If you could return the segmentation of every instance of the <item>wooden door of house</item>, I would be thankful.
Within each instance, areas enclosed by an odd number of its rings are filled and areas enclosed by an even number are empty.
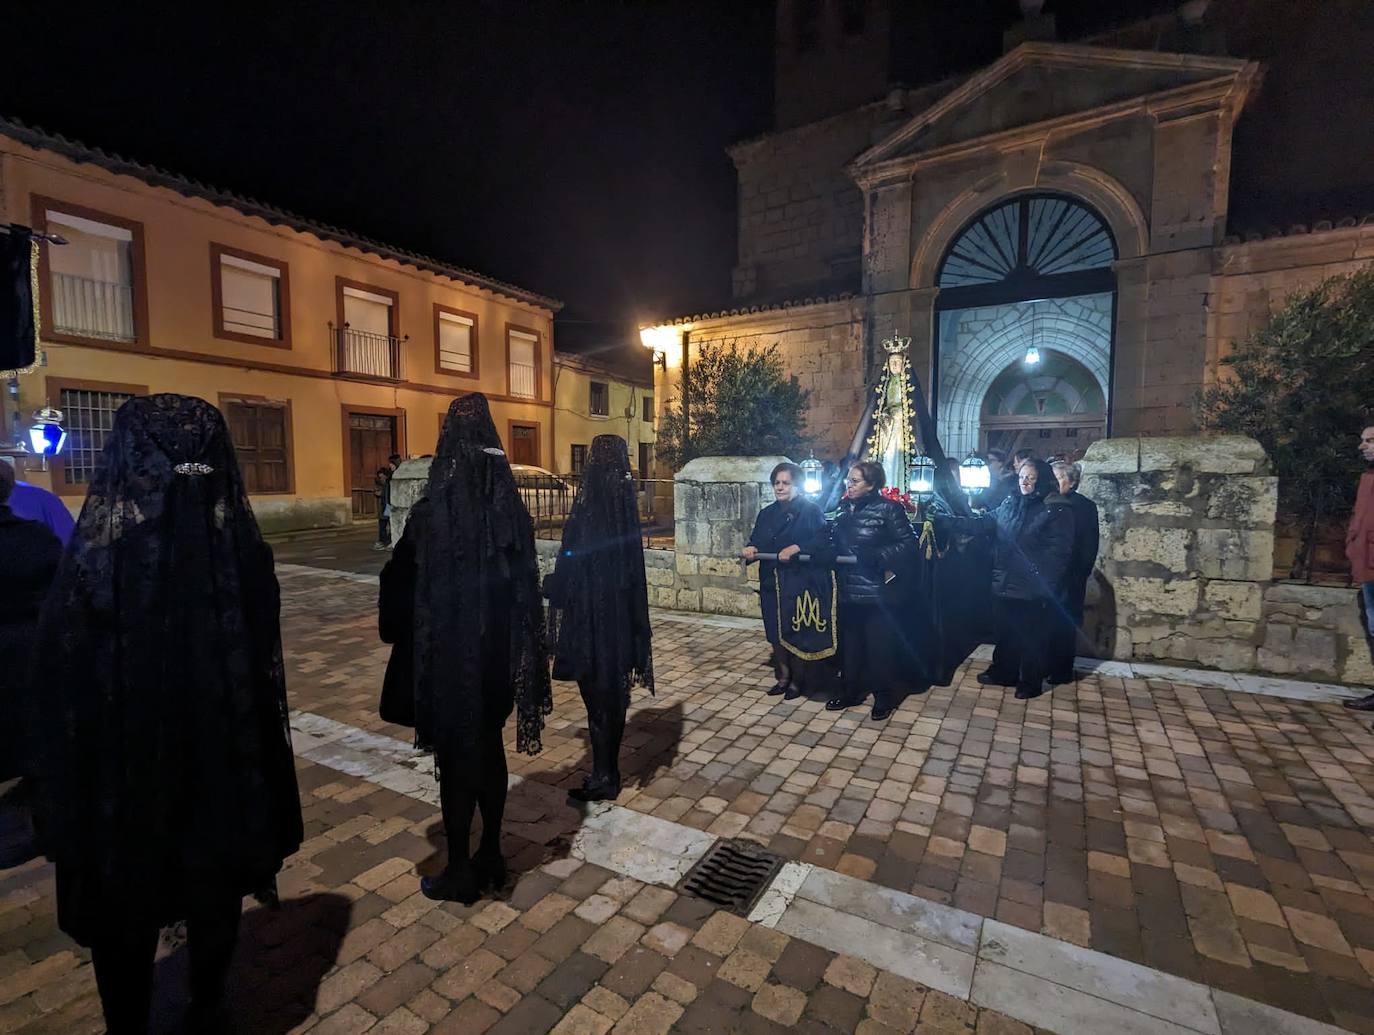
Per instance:
[[[374,495],[376,471],[380,468],[386,466],[389,456],[397,451],[395,416],[358,413],[349,413],[350,462],[350,486],[352,501],[352,513],[355,518],[377,517],[377,499]]]
[[[511,447],[510,463],[539,466],[538,425],[512,424],[510,427]]]

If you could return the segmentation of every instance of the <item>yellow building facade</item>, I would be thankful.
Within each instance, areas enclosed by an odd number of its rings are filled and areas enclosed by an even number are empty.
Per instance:
[[[580,355],[555,353],[553,362],[554,394],[554,462],[545,466],[559,474],[580,474],[593,438],[602,434],[617,434],[627,441],[631,466],[641,478],[654,478],[654,448],[657,413],[651,376],[636,377],[617,366],[601,364]]]
[[[129,396],[163,391],[196,395],[220,406],[229,424],[255,511],[266,531],[329,526],[374,516],[373,477],[393,451],[404,457],[432,453],[446,409],[454,398],[477,390],[486,394],[511,461],[549,467],[554,455],[553,299],[385,245],[13,123],[0,122],[0,213],[6,221],[62,235],[68,245],[42,244],[39,279],[41,365],[4,392],[0,443],[23,438],[31,413],[46,404],[62,409],[69,438],[63,454],[42,471],[32,459],[21,461],[21,477],[58,493],[75,509],[80,506],[114,412]]]

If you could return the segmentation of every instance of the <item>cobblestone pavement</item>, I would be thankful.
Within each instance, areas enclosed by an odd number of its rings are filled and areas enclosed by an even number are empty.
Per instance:
[[[888,724],[873,726],[858,709],[837,717],[815,702],[769,699],[760,632],[751,622],[656,613],[657,699],[635,699],[625,745],[623,807],[717,835],[751,838],[792,859],[962,909],[1357,1031],[1374,1033],[1374,858],[1370,732],[1335,706],[1098,675],[1026,705],[961,673],[958,683],[906,701]],[[1028,1026],[767,928],[708,912],[698,903],[565,856],[569,819],[514,788],[505,849],[518,876],[505,902],[436,908],[416,893],[415,875],[442,864],[442,837],[434,804],[301,760],[308,842],[283,875],[284,912],[250,909],[236,982],[247,1031],[597,1031],[815,1031],[1030,1032]],[[373,580],[283,567],[284,627],[293,708],[404,741],[409,732],[382,723],[374,710],[387,650],[376,642]],[[52,926],[50,875],[37,863],[0,874],[0,1031],[69,1032],[100,1029],[88,964]],[[559,685],[542,755],[510,757],[529,788],[570,787],[586,768],[584,716],[574,687]]]

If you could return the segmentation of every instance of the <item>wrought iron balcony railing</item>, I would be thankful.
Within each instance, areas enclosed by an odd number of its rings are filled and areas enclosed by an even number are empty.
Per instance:
[[[331,325],[334,373],[338,375],[352,375],[397,381],[403,379],[402,356],[403,338],[353,329],[346,324],[341,327]]]

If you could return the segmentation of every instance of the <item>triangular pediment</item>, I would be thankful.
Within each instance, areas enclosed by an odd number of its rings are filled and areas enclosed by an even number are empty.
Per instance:
[[[1209,85],[1222,92],[1253,67],[1244,60],[1152,52],[1127,51],[1072,44],[1026,43],[969,79],[852,162],[856,171],[1045,123],[1120,108],[1144,98],[1166,99],[1172,94],[1185,95]]]

